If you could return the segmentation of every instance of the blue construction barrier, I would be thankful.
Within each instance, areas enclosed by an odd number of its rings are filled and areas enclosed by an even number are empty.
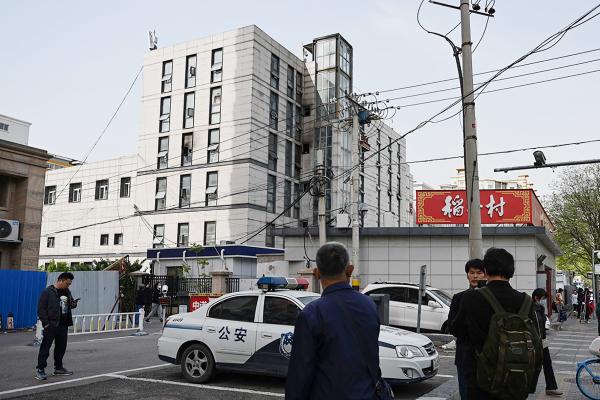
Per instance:
[[[11,270],[0,270],[0,313],[2,317],[1,325],[3,330],[7,325],[7,315],[12,312],[13,318],[14,328],[19,329],[35,327],[37,319],[37,302],[40,294],[46,286],[46,281],[47,277],[46,272]]]

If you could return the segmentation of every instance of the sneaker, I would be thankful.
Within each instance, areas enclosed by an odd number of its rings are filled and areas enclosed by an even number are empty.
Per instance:
[[[45,369],[36,369],[36,374],[34,378],[41,381],[41,380],[45,380],[47,379],[47,375],[44,370]]]
[[[160,319],[160,322],[163,323],[163,319]]]
[[[59,368],[54,371],[53,375],[58,376],[66,376],[73,375],[73,372],[68,370],[63,367],[64,368]]]
[[[553,390],[547,390],[545,391],[546,395],[551,396],[560,396],[564,393],[556,389]]]

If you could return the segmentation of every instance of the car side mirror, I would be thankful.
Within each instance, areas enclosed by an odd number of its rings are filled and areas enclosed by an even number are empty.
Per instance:
[[[442,306],[438,303],[435,301],[431,300],[428,302],[428,306],[434,308],[441,308]]]

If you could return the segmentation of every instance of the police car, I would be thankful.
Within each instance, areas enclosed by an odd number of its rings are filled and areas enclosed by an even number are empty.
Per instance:
[[[182,373],[187,382],[202,383],[209,381],[217,370],[222,370],[278,376],[286,376],[292,347],[295,321],[298,314],[307,304],[319,298],[318,294],[297,289],[307,289],[308,281],[304,279],[293,279],[278,277],[264,277],[259,279],[257,286],[263,290],[238,292],[225,295],[202,306],[194,312],[170,316],[166,321],[162,334],[158,342],[158,355],[161,360],[181,366]],[[439,367],[439,356],[432,342],[425,336],[404,330],[381,325],[379,340],[380,367],[384,378],[393,384],[423,381],[436,375]]]

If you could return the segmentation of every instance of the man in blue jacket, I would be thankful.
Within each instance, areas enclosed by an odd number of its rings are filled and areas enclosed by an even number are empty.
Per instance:
[[[43,337],[38,356],[38,361],[35,378],[39,380],[46,380],[47,376],[45,372],[47,361],[52,344],[54,341],[54,375],[65,376],[74,374],[63,367],[63,358],[66,351],[68,335],[68,327],[73,325],[71,309],[76,308],[78,300],[74,300],[69,289],[74,276],[71,272],[64,272],[59,275],[55,284],[49,286],[42,292],[38,301],[38,317],[42,324],[43,328]]]
[[[366,296],[353,290],[348,281],[354,268],[348,265],[349,257],[343,245],[332,242],[324,245],[318,250],[316,257],[317,268],[316,273],[323,289],[322,297],[310,303],[300,312],[295,327],[292,353],[288,371],[285,398],[289,400],[322,399],[376,399],[378,390],[381,386],[379,365],[378,342],[380,323],[374,302]]]

